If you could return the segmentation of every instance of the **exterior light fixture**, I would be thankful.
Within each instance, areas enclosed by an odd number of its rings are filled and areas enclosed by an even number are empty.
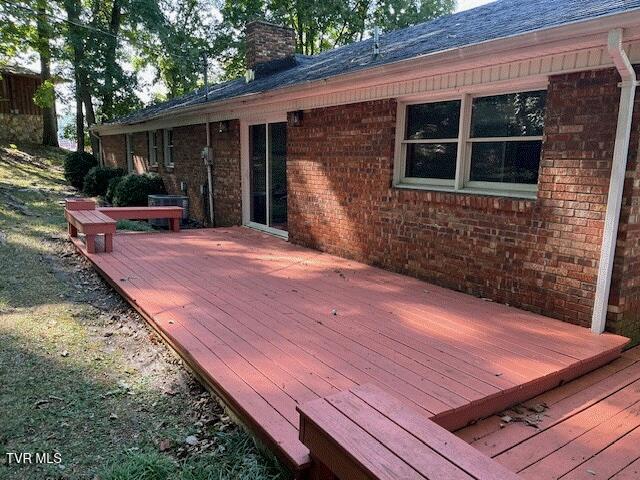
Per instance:
[[[303,112],[302,110],[299,110],[292,112],[291,118],[291,122],[293,126],[299,126],[302,124],[303,118]]]
[[[221,133],[227,132],[229,129],[229,123],[226,119],[225,121],[220,121],[218,127],[218,132]]]

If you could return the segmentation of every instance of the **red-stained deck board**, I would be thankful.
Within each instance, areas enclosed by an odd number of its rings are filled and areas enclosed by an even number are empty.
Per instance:
[[[95,266],[227,402],[233,409],[295,469],[308,465],[308,452],[297,438],[297,405],[371,382],[446,428],[458,428],[471,421],[536,395],[617,357],[627,340],[614,335],[593,335],[586,329],[443,289],[420,281],[297,246],[246,228],[238,228],[191,230],[179,233],[116,234],[113,253],[88,254],[79,240],[74,242]]]
[[[611,480],[637,480],[640,476],[640,458],[632,463],[625,467],[617,473],[611,477]]]
[[[516,476],[494,461],[477,452],[474,448],[377,387],[367,384],[298,406],[301,416],[301,439],[310,449],[312,455],[325,465],[340,478],[355,480],[382,478],[441,479],[456,480],[516,480]]]
[[[535,428],[519,422],[506,424],[497,422],[497,417],[487,418],[456,433],[459,437],[466,440],[481,452],[488,455],[525,479],[558,479],[570,480],[599,478],[614,479],[640,479],[640,380],[640,346],[625,352],[621,358],[582,377],[532,399],[527,405],[546,405],[547,409]],[[516,417],[513,411],[506,413]]]
[[[350,324],[348,327],[353,332],[354,328],[358,329],[358,333],[359,335],[363,333],[362,330],[359,330],[357,325]],[[485,376],[485,378],[489,378],[489,382],[490,381],[496,382],[496,380],[502,380],[500,379],[496,379],[495,374],[491,374],[489,377]],[[460,355],[465,357],[468,359],[469,357],[469,352],[460,351]],[[415,353],[410,354],[409,358],[412,362],[417,353],[419,354],[419,352],[413,352]],[[464,376],[460,373],[453,373],[452,376],[459,377]],[[321,318],[326,318],[326,311],[321,314]],[[467,379],[462,378],[462,382],[463,381],[469,382]],[[330,320],[323,323],[327,324],[331,323]],[[384,337],[380,337],[384,340],[389,340]],[[276,303],[275,308],[278,308],[278,305]],[[443,347],[447,347],[444,344]],[[307,298],[304,299],[307,300]],[[371,345],[371,343],[368,344]]]
[[[363,358],[368,356],[370,361],[387,368],[385,370],[381,369],[375,373],[382,381],[386,379],[392,383],[396,383],[397,378],[391,374],[396,374],[402,377],[411,377],[415,384],[424,383],[424,379],[420,378],[412,372],[407,372],[399,368],[385,357],[380,355],[376,352],[364,349],[359,343],[351,342],[349,350],[343,349],[338,352],[348,358],[351,363],[362,368],[362,372],[372,368],[372,363],[363,361]],[[329,332],[331,343],[326,344],[328,356],[332,356],[336,355],[336,346],[344,340],[334,332]],[[430,383],[432,384],[422,385],[424,395],[424,390],[441,390],[441,397],[453,397],[452,393],[438,386],[438,384]],[[445,405],[433,398],[423,397],[422,399],[424,407],[435,402],[435,408],[447,408],[449,405]],[[359,357],[351,355],[353,351],[359,352],[363,355]],[[194,285],[191,290],[195,293],[200,289]],[[174,265],[175,269],[171,268],[174,272],[182,267],[179,265]],[[279,305],[275,304],[266,306],[278,309]],[[460,405],[460,398],[450,401],[457,401],[456,405]],[[258,316],[264,315],[263,310],[258,312]],[[419,392],[412,391],[414,395],[421,395]],[[196,281],[207,281],[204,279],[196,279]],[[211,293],[216,295],[216,290]],[[134,257],[129,260],[135,261]],[[305,327],[301,324],[299,328]],[[410,387],[404,387],[403,388],[410,389]],[[282,312],[286,314],[290,312]]]

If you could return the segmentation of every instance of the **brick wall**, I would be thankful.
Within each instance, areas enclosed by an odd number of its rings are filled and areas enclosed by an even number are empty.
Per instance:
[[[610,309],[608,322],[616,330],[640,343],[640,164],[639,160],[640,136],[640,95],[636,95],[636,106],[634,110],[633,128],[631,137],[620,224],[619,235],[617,243],[611,298],[617,305]],[[640,67],[636,66],[636,72],[640,74]]]
[[[139,174],[147,172],[149,168],[148,162],[149,158],[149,150],[147,132],[138,132],[131,135],[132,159],[133,171]]]
[[[159,165],[159,172],[162,176],[166,187],[169,194],[178,195],[188,195],[189,201],[190,217],[205,224],[207,218],[206,209],[206,199],[201,192],[201,185],[206,185],[206,170],[200,158],[202,149],[206,144],[206,129],[205,124],[173,128],[173,168],[167,167],[164,163],[164,159],[161,154],[158,161]],[[181,182],[186,183],[186,191],[181,190]]]
[[[551,79],[547,103],[546,138],[540,173],[538,200],[522,200],[485,196],[396,189],[392,187],[396,104],[393,99],[305,111],[302,125],[288,128],[289,238],[293,242],[416,276],[444,286],[584,325],[590,324],[616,124],[619,94],[617,74],[612,70],[557,76]],[[612,328],[621,329],[619,323],[612,323]]]
[[[127,169],[125,134],[118,135],[102,136],[101,139],[102,151],[105,165],[109,166]]]
[[[164,163],[162,143],[158,149],[158,167],[149,167],[148,141],[146,132],[139,132],[132,135],[133,157],[136,172],[152,171],[162,175],[168,193],[182,196],[181,181],[186,184],[186,192],[190,202],[190,217],[202,223],[208,222],[208,200],[201,192],[201,186],[207,184],[206,168],[201,159],[201,152],[206,144],[206,124],[173,128],[173,167],[167,167]],[[211,136],[215,160],[214,167],[214,211],[217,226],[237,225],[241,223],[240,153],[239,121],[230,121],[227,132],[219,132],[218,124],[211,124]],[[125,141],[125,135],[102,136],[102,144],[106,165],[127,167]]]
[[[248,24],[246,28],[245,38],[246,46],[246,57],[245,61],[247,68],[252,69],[257,65],[265,62],[287,58],[294,56],[296,45],[296,39],[294,30],[289,28],[283,27],[262,21],[255,21]]]
[[[240,140],[240,124],[238,120],[228,122],[228,128],[226,132],[219,132],[218,123],[211,124],[211,141],[214,152],[214,186],[215,198],[214,209],[216,225],[221,226],[239,225],[242,223],[241,195]]]

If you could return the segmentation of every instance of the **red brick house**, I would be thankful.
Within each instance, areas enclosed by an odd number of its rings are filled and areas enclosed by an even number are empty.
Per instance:
[[[636,77],[632,65],[640,63],[640,0],[500,0],[488,5],[373,38],[312,57],[296,55],[293,32],[264,22],[251,23],[247,31],[247,78],[211,86],[98,127],[104,162],[138,171],[158,171],[172,193],[188,193],[193,217],[216,226],[242,224],[282,236],[293,242],[415,276],[443,286],[587,326],[598,332],[606,328],[640,341],[640,167],[638,160],[640,101],[635,95]],[[202,153],[207,146],[212,162],[212,212],[209,212],[208,177]]]

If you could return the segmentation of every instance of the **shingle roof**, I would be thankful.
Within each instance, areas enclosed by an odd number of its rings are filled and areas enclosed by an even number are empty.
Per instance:
[[[375,58],[372,54],[372,39],[354,43],[313,56],[296,55],[296,65],[246,83],[244,79],[237,79],[216,85],[209,85],[208,101],[203,88],[174,99],[148,107],[116,120],[112,123],[137,123],[162,113],[168,113],[185,107],[283,88],[392,63],[411,58],[571,23],[588,20],[640,8],[640,0],[498,0],[492,3],[476,8],[384,34],[380,36],[381,54]]]

